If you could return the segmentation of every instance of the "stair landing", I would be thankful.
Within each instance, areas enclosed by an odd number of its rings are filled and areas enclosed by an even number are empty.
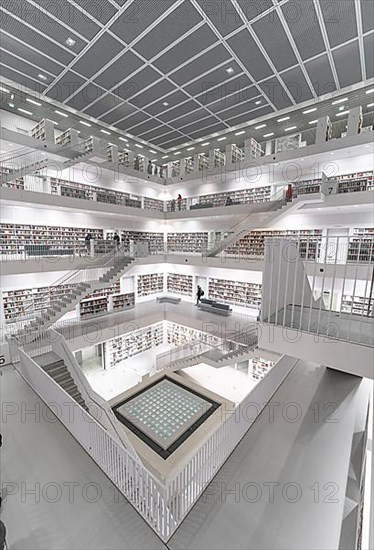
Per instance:
[[[52,351],[49,351],[49,352],[41,354],[41,355],[33,357],[34,360],[40,367],[45,368],[54,364],[55,363],[60,362],[63,360],[57,354]]]

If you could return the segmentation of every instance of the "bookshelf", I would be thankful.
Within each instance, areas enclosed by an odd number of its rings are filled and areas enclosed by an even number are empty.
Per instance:
[[[113,312],[129,309],[135,306],[135,295],[132,291],[131,293],[120,294],[116,294],[109,296],[109,300],[108,304],[109,308],[109,311],[115,311]]]
[[[120,236],[122,244],[126,245],[128,249],[130,246],[130,241],[139,242],[149,242],[151,252],[163,252],[164,248],[164,238],[163,233],[148,232],[134,231],[129,231],[123,230],[118,233]],[[108,231],[105,237],[109,240],[113,240],[114,232],[112,231]]]
[[[214,152],[214,165],[215,167],[224,166],[226,163],[226,157],[225,153],[221,152],[219,149],[215,149]]]
[[[47,132],[46,131],[46,120],[42,119],[36,126],[31,129],[31,136],[36,139],[39,140],[45,141]]]
[[[164,288],[164,278],[163,274],[156,273],[152,274],[137,275],[137,297],[143,297],[151,294],[162,293]]]
[[[171,273],[167,273],[167,291],[176,294],[188,296],[192,297],[193,287],[193,279],[192,275],[188,275]]]
[[[357,172],[338,176],[334,176],[333,180],[338,181],[337,194],[373,190],[374,190],[374,178],[373,171],[365,171],[361,172]],[[313,179],[298,181],[293,184],[295,193],[295,195],[299,195],[315,193],[320,193],[321,178],[316,179]]]
[[[208,283],[208,295],[210,299],[216,300],[225,303],[242,306],[243,307],[260,308],[261,302],[262,285],[255,283],[235,281],[223,279],[209,278]]]
[[[208,342],[214,344],[219,344],[223,341],[220,338],[204,332],[188,327],[168,321],[166,325],[166,335],[167,343],[175,347],[181,346],[188,343],[198,341]]]
[[[172,177],[176,177],[180,175],[180,160],[170,163],[171,169],[171,175]]]
[[[156,324],[133,331],[129,334],[115,338],[105,343],[105,362],[106,368],[113,368],[117,366],[127,359],[141,353],[152,349],[159,346],[163,343],[163,323],[161,322]]]
[[[263,258],[265,250],[265,239],[269,237],[287,237],[299,239],[299,247],[300,257],[304,259],[315,260],[318,258],[319,251],[322,237],[322,230],[254,230],[245,235],[234,244],[225,249],[225,254],[230,255],[235,255],[252,258]]]
[[[181,160],[184,162],[184,166],[185,172],[186,174],[191,173],[194,171],[194,161],[193,157],[187,157]]]
[[[200,253],[207,248],[208,242],[208,232],[196,232],[192,233],[167,233],[167,246],[168,252],[177,252],[196,253]]]
[[[273,367],[275,363],[274,361],[268,360],[258,357],[254,357],[252,360],[252,378],[255,380],[259,380],[263,379],[266,375]]]
[[[162,200],[145,197],[144,200],[144,209],[155,211],[159,211],[163,212],[164,208],[164,203]]]
[[[349,242],[348,248],[347,261],[350,263],[374,263],[374,228],[354,228],[354,233]]]
[[[36,311],[41,311],[46,309],[50,306],[52,301],[62,297],[67,291],[72,289],[75,285],[63,285],[56,287],[47,287],[24,289],[12,291],[6,291],[2,293],[2,297],[5,321],[12,322],[16,319],[21,318]]]
[[[209,157],[204,153],[200,153],[198,156],[198,171],[203,171],[208,169],[209,165]]]
[[[199,196],[199,204],[211,204],[215,207],[225,206],[227,197],[230,197],[234,204],[248,204],[269,201],[271,194],[271,186],[265,186],[256,188],[237,190],[233,191],[204,195]]]
[[[366,297],[355,295],[343,295],[341,307],[341,311],[345,313],[368,316],[373,316],[373,298]]]
[[[232,163],[235,163],[243,161],[245,158],[245,154],[243,149],[238,147],[236,144],[231,144],[231,155]]]
[[[63,132],[60,136],[57,136],[55,141],[57,145],[64,146],[72,145],[71,144],[72,140],[71,139],[71,129],[67,129],[67,130]]]
[[[22,177],[18,178],[13,181],[9,182],[1,183],[1,187],[5,187],[13,189],[22,190],[24,189],[24,179],[25,178]]]
[[[118,156],[118,163],[126,167],[130,166],[129,165],[129,156],[127,151],[119,151]]]
[[[55,254],[62,253],[70,250],[79,253],[86,251],[85,236],[89,231],[95,240],[100,240],[104,238],[104,233],[103,229],[96,229],[65,227],[58,227],[35,225],[7,224],[0,224],[0,254],[4,255],[21,254],[25,254],[25,246],[29,245],[36,246],[46,245],[52,247]],[[48,256],[48,251],[44,254]]]
[[[254,138],[250,138],[249,142],[246,146],[248,150],[250,158],[254,158],[261,157],[263,153],[261,146]]]
[[[118,280],[108,287],[107,287],[93,291],[92,293],[85,296],[83,300],[79,303],[78,308],[78,312],[81,320],[83,320],[107,313],[108,311],[109,299],[110,295],[116,294],[120,294],[120,281]]]

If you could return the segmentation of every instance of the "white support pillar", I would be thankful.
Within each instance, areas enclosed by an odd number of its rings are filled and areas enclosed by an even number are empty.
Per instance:
[[[225,149],[226,159],[226,165],[231,164],[232,164],[232,144],[227,144]]]
[[[329,140],[331,136],[331,125],[330,118],[327,116],[318,119],[316,130],[316,139],[315,143],[321,143],[325,142]]]
[[[46,118],[44,123],[45,129],[45,141],[55,144],[55,126],[53,122],[47,119]]]
[[[348,115],[347,132],[347,136],[357,135],[361,131],[363,118],[362,115],[362,106],[358,106],[351,109],[350,110]]]

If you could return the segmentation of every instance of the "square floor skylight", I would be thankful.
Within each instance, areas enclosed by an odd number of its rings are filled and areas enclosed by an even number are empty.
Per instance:
[[[161,456],[166,459],[218,408],[219,404],[166,377],[164,377],[115,407],[114,411],[118,419]]]

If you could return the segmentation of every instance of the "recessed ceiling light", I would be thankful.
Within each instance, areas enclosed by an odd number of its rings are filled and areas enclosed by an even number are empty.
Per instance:
[[[374,105],[374,103],[371,103],[367,104],[367,107],[373,107]]]
[[[241,130],[241,131],[235,133],[235,136],[241,135],[245,133],[245,130]]]
[[[55,125],[59,125],[59,122],[54,121],[50,121]]]
[[[297,128],[297,126],[292,126],[284,129],[286,130],[284,131],[288,131],[293,130]]]
[[[187,148],[187,151],[190,151],[195,149],[195,147],[191,147]]]
[[[346,98],[342,98],[334,101],[333,100],[332,105],[334,105],[338,104],[348,101],[348,97],[344,97]]]
[[[149,150],[149,152],[153,154],[157,154],[157,152],[153,150]]]
[[[11,91],[6,88],[2,86],[0,86],[0,91],[4,92],[5,93],[11,93],[9,92]]]
[[[106,130],[102,129],[100,131],[105,134],[107,135],[111,135],[111,133]]]
[[[318,121],[318,119],[313,120],[308,122],[308,124],[312,125],[310,124],[316,124]]]
[[[47,79],[47,77],[46,76],[42,74],[38,74],[38,77],[43,80],[46,81]]]
[[[72,39],[74,38],[68,37],[65,42],[65,44],[69,46],[70,47],[74,46],[76,44],[76,40]]]
[[[263,124],[256,126],[255,129],[256,130],[266,127],[266,124]]]
[[[225,137],[221,137],[216,139],[218,140],[216,141],[222,141],[228,139]]]
[[[342,106],[344,105],[340,106],[338,110],[341,111],[345,110],[347,106]]]
[[[234,71],[235,70],[231,67],[230,67],[226,69],[226,71],[228,74],[232,74]]]
[[[156,159],[151,159],[151,162],[156,162],[157,161],[157,157]]]
[[[57,110],[55,110],[55,113],[63,117],[68,118],[68,115],[67,114]]]
[[[29,98],[26,98],[26,101],[37,106],[41,106],[42,105],[41,103]]]
[[[164,159],[168,158],[168,155],[164,155],[166,156],[162,156],[162,159]]]
[[[91,127],[91,124],[87,123],[88,122],[82,121],[80,119],[79,123],[85,126],[90,127]]]
[[[169,104],[169,103],[165,101],[165,102],[162,103],[163,106],[168,106]]]
[[[143,146],[139,144],[136,143],[135,146],[139,148],[143,148]]]
[[[178,155],[182,153],[179,151],[178,152],[174,152],[174,155]]]
[[[337,117],[345,115],[349,113],[349,110],[345,110],[345,111],[340,112],[336,114]]]
[[[368,90],[364,93],[367,94],[374,93],[374,88],[372,88]]]
[[[260,105],[262,102],[262,100],[257,100],[255,103],[255,105]]]
[[[15,104],[11,102],[9,102],[8,105],[9,107],[14,108],[15,106]]]
[[[273,131],[272,133],[270,133],[263,135],[264,138],[273,136],[274,135]]]
[[[203,147],[208,145],[211,143],[209,142],[204,142],[206,143],[202,143],[201,146],[203,146]]]
[[[33,113],[24,109],[20,108],[16,109],[21,112],[29,115],[33,115]]]
[[[301,112],[303,113],[301,114],[308,114],[317,110],[317,108],[315,107],[313,108],[311,108]]]
[[[277,122],[280,123],[284,121],[286,121],[290,119],[290,117],[288,116],[284,116],[286,117],[283,117],[279,119],[277,119]]]
[[[128,141],[126,138],[120,137],[119,137],[119,140],[121,140],[125,142],[129,142]]]

